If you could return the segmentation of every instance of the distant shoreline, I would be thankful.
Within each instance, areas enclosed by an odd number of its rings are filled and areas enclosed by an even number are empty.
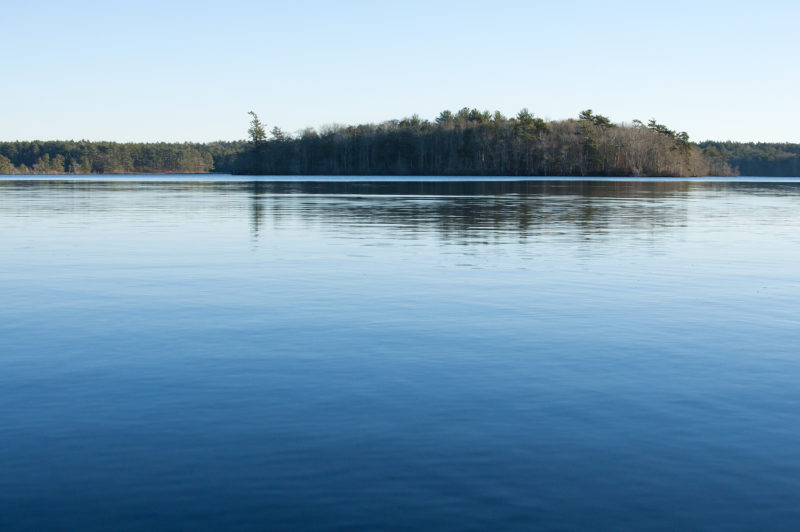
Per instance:
[[[291,136],[274,126],[269,134],[254,112],[248,140],[201,143],[129,143],[81,141],[24,141],[0,142],[0,175],[14,176],[39,175],[154,175],[229,174],[249,176],[376,176],[405,178],[422,177],[557,177],[696,177],[711,176],[800,177],[800,144],[780,143],[691,142],[687,133],[674,131],[655,121],[614,124],[606,117],[585,109],[577,119],[545,122],[524,109],[513,117],[466,108],[457,112],[443,111],[434,122],[417,117],[351,126],[329,126],[319,131],[308,129]]]

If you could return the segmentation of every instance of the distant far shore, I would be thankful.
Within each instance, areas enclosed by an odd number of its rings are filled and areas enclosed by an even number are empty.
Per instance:
[[[79,141],[22,141],[0,142],[0,175],[40,175],[209,174],[321,176],[538,177],[678,177],[724,176],[800,177],[800,143],[691,142],[687,133],[675,131],[655,121],[614,124],[606,117],[585,109],[575,120],[544,121],[524,109],[513,117],[466,108],[457,112],[443,111],[435,121],[423,120],[416,116],[374,124],[326,127],[320,130],[308,129],[290,136],[274,126],[270,133],[253,112],[248,140],[201,143],[130,143]]]

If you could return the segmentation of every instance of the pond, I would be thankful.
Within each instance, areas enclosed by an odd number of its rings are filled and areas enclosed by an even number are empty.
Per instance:
[[[800,515],[800,180],[671,180],[323,179],[262,178],[248,182],[219,176],[103,176],[87,179],[47,176],[35,179],[0,180],[0,399],[0,528],[61,530],[158,529],[598,529],[796,528]]]

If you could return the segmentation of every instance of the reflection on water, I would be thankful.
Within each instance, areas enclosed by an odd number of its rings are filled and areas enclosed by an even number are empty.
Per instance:
[[[435,231],[445,240],[466,238],[494,240],[489,236],[513,233],[514,237],[523,240],[554,228],[600,233],[612,230],[610,226],[634,228],[657,224],[680,225],[685,216],[681,204],[659,204],[652,200],[677,192],[686,191],[690,183],[658,183],[649,188],[631,183],[567,182],[468,182],[352,183],[275,183],[255,182],[250,184],[255,231],[265,213],[276,220],[301,210],[306,221],[323,221],[339,224],[382,224],[410,231],[426,230]],[[632,198],[640,200],[619,202],[615,200]]]
[[[800,183],[696,181],[384,181],[248,182],[40,181],[0,181],[0,365],[0,443],[0,529],[111,529],[126,528],[259,529],[269,528],[624,529],[791,528],[800,520],[800,387],[800,308]]]
[[[339,224],[383,224],[410,231],[418,230],[437,231],[444,241],[470,234],[476,237],[511,231],[522,239],[554,228],[592,233],[611,233],[618,230],[647,230],[657,227],[683,227],[686,223],[686,202],[694,194],[776,194],[795,197],[800,191],[800,183],[786,183],[659,181],[468,181],[348,182],[342,181],[173,182],[160,183],[127,181],[38,181],[0,181],[0,191],[7,193],[2,207],[7,210],[27,208],[37,196],[46,195],[48,204],[42,208],[55,210],[84,209],[95,211],[133,209],[138,205],[143,209],[184,210],[198,201],[192,194],[202,194],[212,198],[223,196],[249,201],[251,230],[257,234],[266,217],[278,224],[296,216],[295,222]],[[127,192],[125,205],[109,199]],[[182,196],[189,200],[186,205],[179,204]],[[25,203],[16,202],[19,197],[25,197]]]
[[[654,225],[681,225],[685,220],[685,205],[681,202],[658,202],[662,198],[674,197],[709,185],[681,181],[671,182],[534,181],[440,182],[238,182],[154,183],[142,182],[22,181],[18,182],[0,181],[0,189],[7,194],[2,207],[8,210],[27,208],[35,198],[46,194],[48,204],[42,208],[55,210],[84,209],[94,211],[135,208],[137,204],[151,203],[141,208],[184,209],[179,203],[180,195],[203,194],[215,197],[222,195],[249,199],[252,230],[256,234],[266,216],[280,223],[283,218],[301,215],[305,221],[350,224],[377,223],[413,230],[437,230],[445,240],[465,233],[486,234],[502,231],[513,231],[521,237],[532,235],[553,224],[593,232],[622,228],[650,227]],[[125,205],[113,200],[122,193],[127,193]],[[711,186],[726,188],[731,185],[722,183]],[[25,203],[16,202],[19,197],[25,197]]]

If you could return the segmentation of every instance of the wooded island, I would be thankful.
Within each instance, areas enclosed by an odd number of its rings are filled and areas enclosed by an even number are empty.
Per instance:
[[[432,122],[416,116],[374,124],[324,126],[318,130],[310,128],[291,135],[274,126],[270,132],[252,111],[248,141],[203,143],[127,143],[76,141],[28,141],[0,142],[0,174],[206,173],[211,172],[253,175],[385,175],[408,176],[722,176],[741,175],[768,176],[800,176],[800,144],[779,143],[691,142],[687,133],[674,131],[654,120],[617,124],[591,110],[582,111],[576,119],[545,121],[524,109],[513,117],[465,107],[457,112],[444,111]]]

